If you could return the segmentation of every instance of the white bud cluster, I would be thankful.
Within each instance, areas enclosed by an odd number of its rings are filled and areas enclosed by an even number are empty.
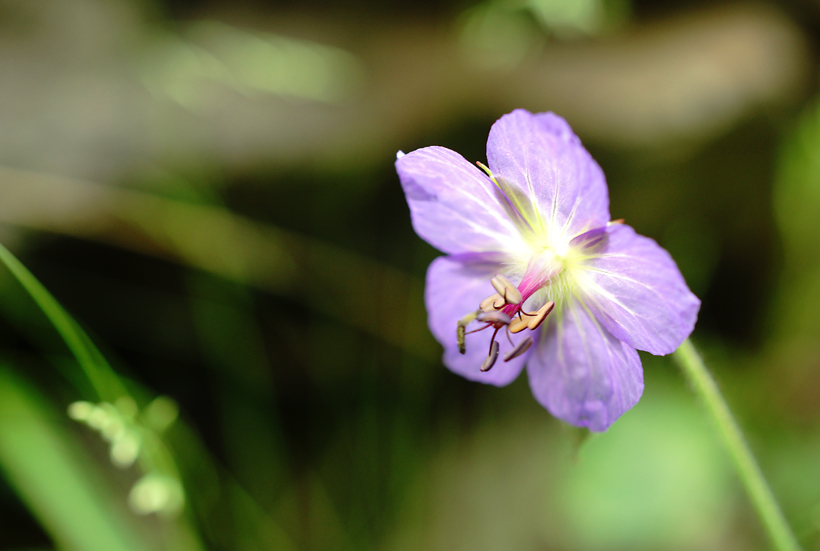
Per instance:
[[[110,444],[109,453],[112,463],[121,468],[127,468],[134,464],[146,446],[146,438],[150,448],[156,447],[159,435],[174,423],[178,416],[178,406],[171,398],[160,396],[147,405],[140,414],[134,400],[129,397],[122,397],[116,400],[114,404],[103,402],[96,404],[85,401],[78,401],[69,405],[68,410],[69,417],[86,425],[99,432],[102,438]],[[180,482],[176,477],[152,469],[135,483],[129,495],[129,503],[133,511],[138,514],[161,513],[175,515],[182,509],[184,502],[184,491]]]

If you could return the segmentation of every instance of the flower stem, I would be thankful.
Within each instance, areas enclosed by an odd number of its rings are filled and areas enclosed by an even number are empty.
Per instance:
[[[673,355],[692,385],[695,391],[703,400],[708,411],[717,423],[720,435],[730,454],[735,467],[756,510],[775,548],[780,551],[799,551],[800,547],[785,519],[753,455],[717,386],[692,343],[687,339]]]

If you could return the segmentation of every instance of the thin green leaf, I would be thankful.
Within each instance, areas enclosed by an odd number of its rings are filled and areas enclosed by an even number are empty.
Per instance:
[[[112,402],[118,397],[128,394],[102,355],[79,325],[36,278],[10,251],[0,244],[0,259],[41,309],[60,335],[86,374],[101,400]]]

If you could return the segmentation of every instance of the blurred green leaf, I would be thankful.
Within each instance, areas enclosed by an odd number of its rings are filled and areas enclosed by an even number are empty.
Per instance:
[[[794,132],[787,136],[781,151],[781,159],[774,189],[774,205],[777,222],[783,238],[788,262],[802,266],[813,265],[820,261],[820,247],[817,247],[817,235],[820,235],[820,105],[806,110],[801,117]]]
[[[817,243],[820,232],[820,107],[814,105],[803,113],[795,129],[784,141],[773,192],[774,209],[784,248],[784,266],[777,299],[770,321],[775,333],[774,345],[787,355],[773,360],[778,364],[782,362],[797,369],[816,365],[814,358],[820,339],[820,248]]]
[[[81,551],[138,551],[150,549],[134,526],[129,524],[124,509],[115,505],[113,496],[106,494],[104,487],[89,471],[88,467],[94,461],[63,436],[65,428],[53,420],[62,415],[50,409],[43,398],[36,395],[30,387],[10,371],[8,366],[0,364],[0,466],[11,484],[61,549]]]
[[[637,406],[603,434],[596,435],[582,448],[577,466],[564,471],[556,508],[562,512],[573,541],[580,542],[586,550],[681,549],[701,549],[714,546],[721,537],[729,519],[730,491],[728,461],[705,415],[690,397],[683,395],[683,390],[662,386],[650,386]]]
[[[534,14],[538,20],[544,27],[560,36],[583,34],[588,35],[595,35],[623,23],[626,19],[630,10],[630,0],[526,0],[526,5]]]
[[[508,71],[515,68],[530,54],[534,53],[542,44],[542,37],[535,23],[519,10],[512,9],[503,3],[497,2],[487,2],[474,7],[463,14],[462,30],[459,44],[463,55],[474,65],[481,68],[499,71]]]
[[[167,97],[186,107],[194,110],[215,105],[220,98],[220,92],[215,84],[249,96],[267,94],[327,103],[338,103],[350,97],[364,82],[364,65],[358,58],[342,49],[309,41],[290,38],[260,31],[245,30],[216,21],[197,21],[187,25],[182,38],[169,34],[156,34],[143,63],[142,79],[147,88],[156,95]]]
[[[470,8],[462,16],[462,29],[460,39],[460,46],[465,57],[478,67],[496,71],[508,71],[513,69],[529,56],[535,57],[536,53],[547,46],[545,39],[547,33],[560,38],[573,38],[597,35],[621,25],[627,19],[630,9],[629,0],[488,0]]]

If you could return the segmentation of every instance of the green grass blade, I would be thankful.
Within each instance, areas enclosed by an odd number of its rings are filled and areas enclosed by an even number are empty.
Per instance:
[[[10,251],[0,244],[0,259],[37,304],[61,336],[92,384],[101,400],[112,402],[118,397],[126,394],[126,390],[91,340],[76,322],[37,279]]]

